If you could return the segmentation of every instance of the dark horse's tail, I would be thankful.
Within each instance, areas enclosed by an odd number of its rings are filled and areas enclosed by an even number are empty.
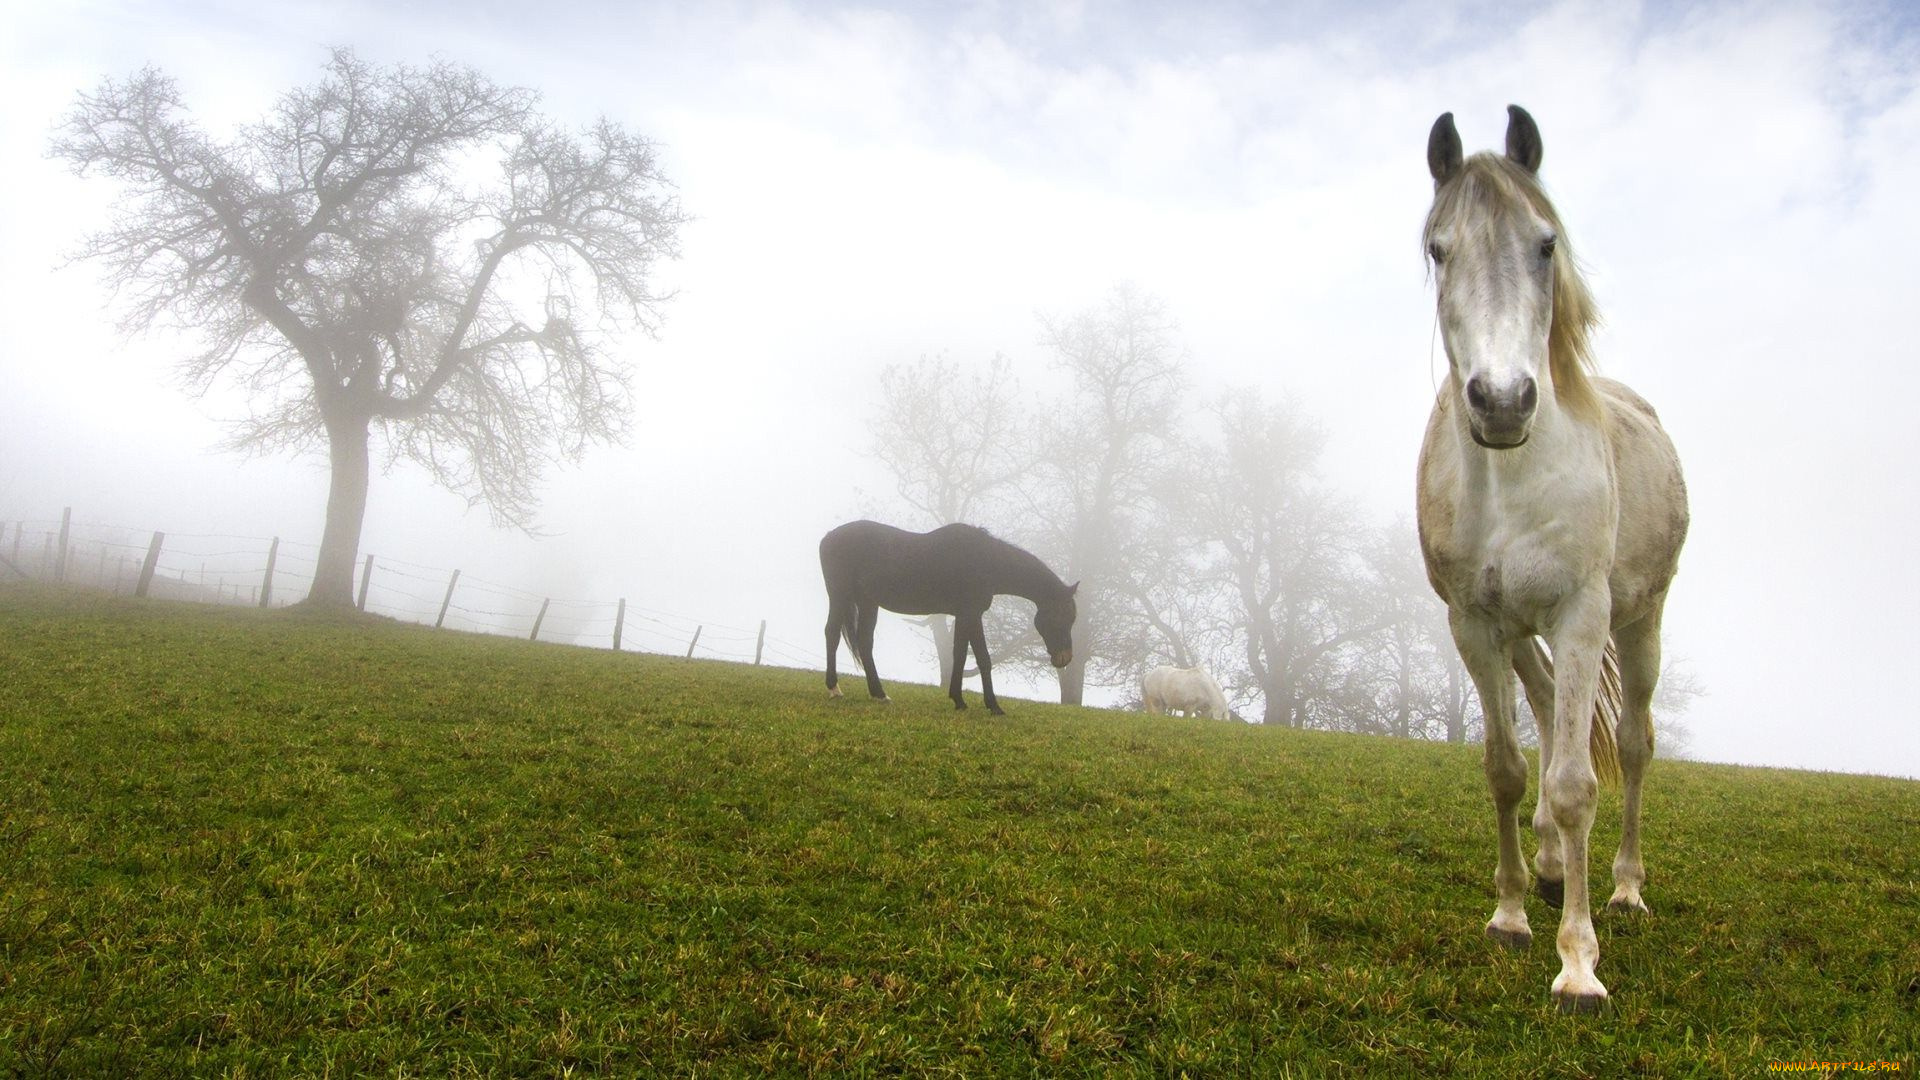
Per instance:
[[[865,662],[861,654],[856,634],[857,626],[857,606],[851,604],[841,623],[841,633],[849,651],[853,656],[856,664],[864,675],[866,671]]]

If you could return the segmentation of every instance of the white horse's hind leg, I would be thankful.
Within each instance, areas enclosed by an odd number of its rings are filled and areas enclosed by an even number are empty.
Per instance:
[[[1639,844],[1642,780],[1655,749],[1650,705],[1661,664],[1660,611],[1658,607],[1648,616],[1615,632],[1615,642],[1620,662],[1623,701],[1617,733],[1623,788],[1623,825],[1620,846],[1613,865],[1614,891],[1608,903],[1609,909],[1644,912],[1648,910],[1640,892],[1646,882]]]
[[[1610,598],[1602,585],[1567,601],[1551,640],[1555,672],[1555,720],[1552,761],[1541,793],[1561,837],[1565,878],[1565,901],[1557,937],[1557,950],[1563,965],[1552,986],[1553,997],[1563,1012],[1595,1011],[1605,1003],[1608,992],[1595,973],[1600,951],[1592,923],[1588,879],[1589,835],[1597,804],[1598,782],[1588,745],[1607,638]]]
[[[1553,671],[1535,638],[1529,637],[1514,645],[1512,659],[1534,716],[1539,739],[1539,790],[1544,794],[1553,751],[1554,691]],[[1544,901],[1554,908],[1561,908],[1564,901],[1564,872],[1560,837],[1546,798],[1541,798],[1536,805],[1533,821],[1537,845],[1534,861],[1535,889]]]
[[[1449,618],[1459,653],[1478,689],[1486,721],[1483,767],[1494,803],[1498,827],[1497,907],[1485,930],[1487,936],[1512,949],[1530,946],[1531,936],[1524,905],[1528,877],[1520,847],[1517,809],[1526,791],[1526,762],[1513,732],[1515,693],[1507,653],[1494,639],[1491,627],[1455,613]]]

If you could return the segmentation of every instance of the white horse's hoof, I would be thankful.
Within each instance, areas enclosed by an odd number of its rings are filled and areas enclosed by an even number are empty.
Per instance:
[[[1552,984],[1552,997],[1558,1012],[1565,1014],[1589,1014],[1599,1012],[1607,1006],[1608,993],[1605,987],[1591,972],[1583,973],[1563,969]]]
[[[1649,908],[1638,895],[1631,896],[1616,896],[1610,899],[1607,905],[1609,911],[1625,913],[1631,915],[1636,914],[1645,916],[1650,914]]]
[[[1510,950],[1524,950],[1530,947],[1532,939],[1531,931],[1525,928],[1517,930],[1503,928],[1490,924],[1485,929],[1485,935],[1498,944]]]
[[[1611,1000],[1605,992],[1596,993],[1570,993],[1554,992],[1553,999],[1557,1012],[1563,1015],[1588,1015],[1599,1014],[1609,1009]]]
[[[1535,881],[1535,890],[1538,896],[1550,907],[1557,910],[1562,908],[1564,903],[1564,880],[1556,880],[1538,876]]]

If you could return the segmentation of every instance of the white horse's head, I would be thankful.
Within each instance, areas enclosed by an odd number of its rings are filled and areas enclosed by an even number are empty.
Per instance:
[[[1583,369],[1588,331],[1594,320],[1591,302],[1574,265],[1556,213],[1536,180],[1543,148],[1535,121],[1519,106],[1510,106],[1505,156],[1483,152],[1465,160],[1451,112],[1438,117],[1429,135],[1428,160],[1436,195],[1425,224],[1424,239],[1436,282],[1440,330],[1473,440],[1483,447],[1498,450],[1524,445],[1543,401],[1591,398]]]

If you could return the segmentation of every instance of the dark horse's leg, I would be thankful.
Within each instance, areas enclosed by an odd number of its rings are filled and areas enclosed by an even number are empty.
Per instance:
[[[825,631],[826,668],[825,673],[826,685],[830,695],[835,697],[842,696],[837,686],[837,655],[843,627],[851,625],[850,611],[851,601],[829,594],[829,609]],[[857,651],[857,641],[849,640],[847,645]]]
[[[969,616],[960,615],[955,617],[953,625],[953,661],[949,681],[949,696],[958,711],[967,708],[963,694],[963,682],[966,658],[970,637],[968,630]]]
[[[1004,712],[998,704],[991,678],[991,664],[986,644],[982,611],[971,616],[969,625],[974,655],[978,664],[982,682],[984,700],[989,713],[993,715],[1004,715]]]
[[[863,603],[859,606],[856,630],[857,641],[856,650],[865,669],[869,692],[872,698],[883,701],[889,700],[878,676],[874,657],[873,644],[879,608],[877,604]]]

